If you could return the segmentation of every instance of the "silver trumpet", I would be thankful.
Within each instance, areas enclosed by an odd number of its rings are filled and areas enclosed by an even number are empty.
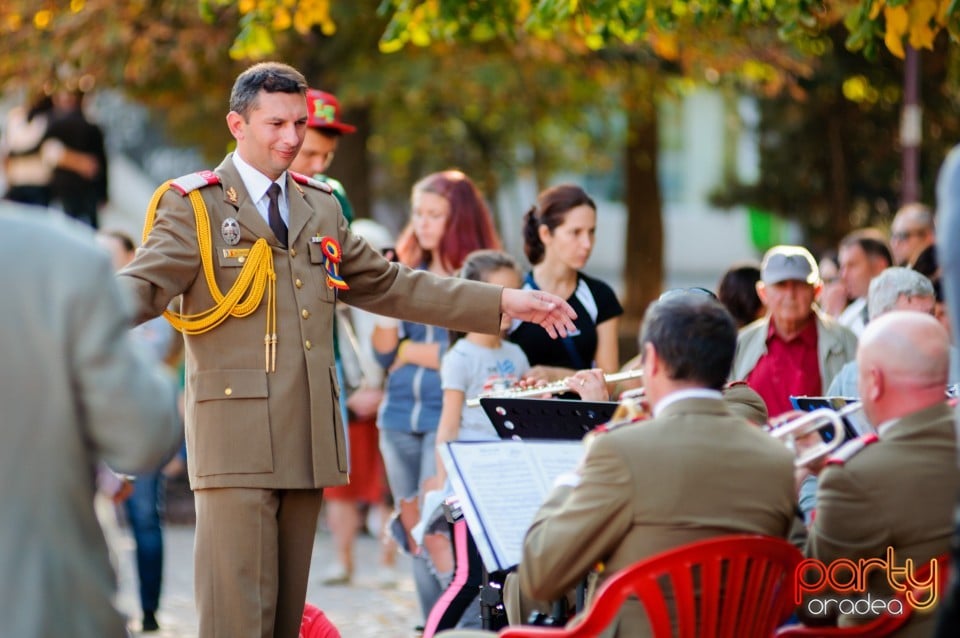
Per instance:
[[[481,398],[522,398],[533,397],[548,394],[558,394],[573,390],[566,385],[567,377],[560,380],[543,385],[524,389],[509,389],[484,393],[466,401],[466,407],[479,407]],[[631,370],[603,375],[605,383],[612,383],[643,377],[642,369]]]
[[[776,438],[781,440],[797,453],[795,467],[804,467],[824,458],[845,442],[844,418],[862,409],[860,401],[846,405],[840,410],[821,408],[791,419],[771,422],[766,428],[767,432]],[[798,439],[817,432],[828,425],[834,433],[830,442],[822,440],[812,447],[802,450],[798,449],[795,442]]]

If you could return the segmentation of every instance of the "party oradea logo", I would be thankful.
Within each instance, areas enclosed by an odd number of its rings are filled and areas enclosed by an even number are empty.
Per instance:
[[[795,604],[804,606],[806,612],[813,616],[829,616],[836,613],[863,616],[878,616],[885,613],[898,616],[904,614],[906,605],[917,611],[929,610],[935,607],[939,598],[939,565],[936,559],[915,565],[913,559],[906,559],[902,565],[897,563],[894,548],[888,547],[885,558],[837,559],[827,564],[817,559],[804,559],[795,569]],[[890,592],[890,597],[874,597],[877,593],[876,585],[872,593],[868,591],[868,581],[873,580],[876,584],[880,574],[884,576]],[[926,574],[921,572],[927,566]]]

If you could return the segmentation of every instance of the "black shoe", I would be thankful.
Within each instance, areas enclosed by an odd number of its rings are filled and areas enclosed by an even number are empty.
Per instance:
[[[142,632],[154,632],[159,630],[159,626],[155,616],[155,612],[144,612],[144,615],[142,623]]]

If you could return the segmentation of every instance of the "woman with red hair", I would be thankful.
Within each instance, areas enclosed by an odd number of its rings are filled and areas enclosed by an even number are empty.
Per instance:
[[[401,528],[391,525],[399,542],[414,554],[414,578],[424,618],[448,583],[452,569],[452,557],[432,563],[422,556],[409,532],[420,519],[419,498],[424,480],[436,474],[435,438],[441,412],[443,395],[439,373],[440,361],[449,344],[447,330],[438,327],[380,317],[372,337],[373,347],[382,365],[389,370],[383,400],[379,409],[380,447]],[[412,189],[410,222],[397,241],[396,250],[399,261],[412,268],[424,269],[440,275],[454,275],[470,252],[479,249],[499,249],[501,245],[488,208],[474,183],[462,171],[448,170],[429,175],[417,182]],[[448,539],[425,536],[423,543],[428,552],[450,552]]]

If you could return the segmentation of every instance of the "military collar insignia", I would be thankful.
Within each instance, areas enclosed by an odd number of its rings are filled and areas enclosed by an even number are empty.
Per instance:
[[[233,205],[238,205],[238,195],[236,189],[231,185],[225,192],[226,198],[229,203]]]

